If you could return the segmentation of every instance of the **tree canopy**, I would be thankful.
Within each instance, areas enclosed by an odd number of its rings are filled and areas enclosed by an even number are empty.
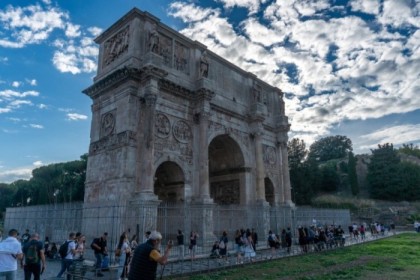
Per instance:
[[[345,136],[338,135],[334,136],[330,136],[322,138],[316,141],[310,146],[309,157],[318,162],[324,162],[333,159],[338,159],[346,157],[353,149],[351,140]]]

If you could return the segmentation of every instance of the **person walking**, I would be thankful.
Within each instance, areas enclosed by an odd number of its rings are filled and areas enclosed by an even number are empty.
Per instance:
[[[17,266],[17,260],[21,260],[23,256],[22,249],[20,242],[17,240],[18,232],[16,229],[11,229],[8,234],[8,237],[0,243],[0,278],[4,277],[8,280],[16,280]]]
[[[35,280],[40,280],[40,276],[46,267],[46,263],[44,251],[44,247],[41,241],[39,241],[39,234],[33,233],[30,238],[28,242],[26,243],[22,249],[24,255],[23,262],[20,263],[23,267],[25,280],[30,280],[33,274]]]
[[[102,236],[94,239],[91,244],[91,248],[94,250],[94,254],[96,259],[96,276],[100,277],[104,276],[101,272],[102,266],[102,262],[105,255],[107,255],[107,239],[108,233],[104,232]]]
[[[179,229],[178,230],[177,239],[177,243],[179,250],[179,256],[180,254],[182,261],[184,258],[184,236],[183,232]]]
[[[190,234],[190,243],[189,247],[191,255],[191,260],[194,260],[195,258],[196,244],[197,246],[198,233],[194,231],[193,230]]]
[[[127,274],[127,269],[129,257],[129,255],[131,251],[130,244],[128,240],[128,237],[125,231],[120,236],[115,255],[118,259],[118,269],[117,273],[118,279],[124,280],[126,278]]]
[[[169,241],[166,247],[165,251],[163,255],[160,254],[159,250],[158,250],[162,239],[162,235],[156,231],[152,231],[149,237],[148,241],[140,245],[135,249],[131,264],[129,273],[128,280],[155,280],[156,278],[157,264],[165,265],[168,259],[169,254],[172,247],[172,241]]]
[[[228,242],[227,232],[225,231],[223,231],[222,235],[219,241],[219,253],[221,258],[227,263],[228,263],[228,258],[227,254]]]
[[[62,250],[60,248],[59,251],[62,258],[61,261],[61,269],[59,273],[57,274],[57,278],[63,277],[62,276],[66,270],[69,271],[69,269],[73,262],[73,258],[76,253],[75,247],[76,249],[75,236],[75,232],[70,232],[68,240],[67,240],[60,246],[64,246],[65,252],[61,255]],[[71,279],[71,275],[67,275],[67,280]]]

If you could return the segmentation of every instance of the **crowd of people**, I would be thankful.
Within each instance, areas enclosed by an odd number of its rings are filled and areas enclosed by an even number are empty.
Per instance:
[[[65,242],[58,246],[47,237],[41,243],[39,234],[27,231],[19,238],[18,230],[12,229],[0,244],[0,279],[3,275],[8,280],[16,280],[16,272],[19,264],[24,269],[25,280],[30,280],[32,276],[37,280],[45,269],[47,264],[46,259],[61,259],[61,268],[57,275],[58,278],[69,272],[73,264],[79,261],[83,261],[86,248],[86,238],[81,232],[71,232]],[[160,253],[162,236],[158,231],[147,231],[140,242],[137,235],[129,236],[125,231],[121,234],[115,250],[115,259],[118,269],[117,274],[118,280],[137,280],[139,275],[148,275],[149,279],[156,277],[157,264],[166,264],[171,249],[173,245],[171,241],[167,244],[163,254]],[[270,250],[272,259],[281,250],[286,253],[291,253],[291,248],[294,240],[301,252],[319,251],[344,246],[346,241],[344,229],[340,226],[332,225],[321,226],[314,224],[310,226],[298,226],[294,234],[289,226],[276,233],[273,229],[269,231],[266,238],[266,247]],[[230,244],[227,231],[223,231],[219,238],[215,240],[211,249],[210,257],[218,259],[219,263],[229,262],[229,251],[235,255],[236,264],[241,264],[245,261],[253,262],[256,255],[258,242],[258,235],[254,228],[248,229],[237,229]],[[380,223],[373,223],[369,225],[363,223],[359,225],[354,224],[348,225],[348,238],[358,241],[363,241],[366,237],[366,232],[369,231],[372,237],[384,235],[387,230],[395,233],[395,224],[387,227]],[[95,274],[98,278],[103,276],[102,270],[109,265],[107,242],[108,233],[104,232],[101,236],[94,238],[90,245],[95,257]],[[192,262],[196,257],[196,251],[199,234],[195,231],[190,231],[188,249]],[[176,237],[178,252],[178,258],[185,260],[185,239],[183,231],[178,229]],[[67,274],[69,280],[71,275]]]

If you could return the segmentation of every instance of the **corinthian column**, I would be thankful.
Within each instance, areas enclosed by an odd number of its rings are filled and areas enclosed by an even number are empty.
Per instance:
[[[255,136],[255,146],[256,168],[256,200],[259,201],[265,201],[265,186],[264,182],[265,172],[263,157],[262,140],[262,132],[258,132],[254,134]]]
[[[280,149],[281,154],[282,168],[281,172],[283,175],[283,187],[284,201],[286,204],[293,205],[293,203],[291,197],[291,188],[288,161],[287,142],[281,142],[279,147]]]
[[[208,137],[207,133],[208,131],[208,127],[209,113],[201,113],[199,122],[199,147],[200,151],[199,156],[199,182],[200,198],[204,201],[210,200],[209,170],[208,149]]]
[[[137,156],[137,170],[136,174],[137,178],[136,180],[137,190],[142,198],[147,200],[152,199],[157,199],[154,193],[154,146],[155,112],[158,89],[157,80],[153,79],[148,80],[145,88],[144,101],[140,109],[140,118],[137,130],[138,139]]]

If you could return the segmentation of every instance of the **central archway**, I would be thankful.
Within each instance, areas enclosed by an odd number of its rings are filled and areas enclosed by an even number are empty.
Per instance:
[[[244,190],[245,174],[244,157],[240,148],[236,141],[228,135],[221,135],[216,137],[211,141],[208,149],[209,167],[210,194],[214,202],[221,205],[241,204],[244,200],[243,196]]]

